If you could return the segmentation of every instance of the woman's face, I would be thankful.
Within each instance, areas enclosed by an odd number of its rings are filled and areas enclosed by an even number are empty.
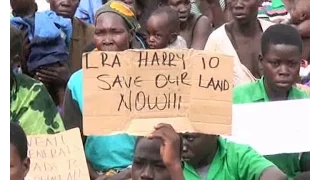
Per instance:
[[[99,15],[96,20],[95,27],[94,37],[94,41],[96,48],[100,51],[123,51],[129,49],[133,37],[133,33],[129,30],[124,19],[119,15],[114,13],[107,12]]]

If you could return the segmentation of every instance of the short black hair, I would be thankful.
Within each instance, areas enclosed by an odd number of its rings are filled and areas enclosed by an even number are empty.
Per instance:
[[[292,45],[298,47],[298,48],[301,54],[302,53],[303,43],[302,39],[297,29],[289,25],[283,24],[278,24],[271,26],[263,33],[261,41],[261,52],[263,56],[268,52],[270,45],[279,45],[277,44]]]
[[[168,6],[164,6],[157,8],[150,16],[150,17],[162,14],[166,14],[168,19],[168,27],[170,31],[170,32],[174,32],[179,34],[180,32],[180,22],[178,12],[177,12]]]
[[[22,51],[23,41],[22,31],[21,31],[13,26],[11,24],[10,27],[10,59],[17,55],[20,55],[21,51]]]
[[[26,135],[24,131],[19,124],[18,124],[14,122],[10,122],[10,144],[14,146],[17,150],[22,161],[23,160],[27,158],[28,145],[27,140],[27,139]]]

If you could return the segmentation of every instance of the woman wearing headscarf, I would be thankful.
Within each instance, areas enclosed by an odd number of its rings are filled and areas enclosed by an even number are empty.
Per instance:
[[[92,50],[107,51],[122,51],[133,48],[133,44],[136,30],[139,26],[136,17],[132,8],[122,2],[113,0],[110,1],[97,11],[95,18],[94,44],[95,48]],[[121,172],[131,166],[132,162],[134,147],[137,138],[126,134],[119,134],[121,135],[107,136],[90,136],[85,139],[85,151],[88,162],[91,178],[95,179],[100,175],[108,175]],[[63,110],[63,119],[67,130],[78,126],[83,131],[82,123],[83,101],[83,70],[79,70],[72,75],[68,83],[65,98]],[[130,176],[130,170],[126,170],[127,173],[119,173]]]

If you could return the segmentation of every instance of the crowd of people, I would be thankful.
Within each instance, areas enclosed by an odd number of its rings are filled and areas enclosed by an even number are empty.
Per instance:
[[[247,145],[237,144],[220,136],[197,133],[178,133],[169,124],[159,124],[148,137],[139,137],[123,134],[104,136],[83,136],[83,109],[84,105],[83,88],[82,53],[94,51],[124,51],[130,49],[161,49],[165,48],[207,50],[233,56],[233,104],[255,103],[310,98],[310,0],[274,0],[270,1],[256,0],[48,0],[50,10],[39,12],[35,0],[10,0],[12,11],[10,23],[10,172],[12,180],[22,180],[28,173],[30,160],[27,156],[27,140],[26,135],[53,134],[74,128],[80,128],[89,172],[91,180],[116,179],[213,180],[249,180],[258,179],[263,180],[310,179],[310,152],[286,153],[263,156]]]

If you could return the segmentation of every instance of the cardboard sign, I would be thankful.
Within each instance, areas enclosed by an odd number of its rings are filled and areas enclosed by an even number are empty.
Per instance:
[[[285,153],[307,152],[310,151],[310,99],[305,99],[303,100],[294,100],[274,102],[233,105],[233,120],[232,135],[229,139],[235,142],[243,144],[248,144],[261,154],[266,155]]]
[[[211,52],[191,50],[130,50],[122,52],[93,52],[83,55],[84,91],[84,134],[89,135],[102,135],[127,132],[126,133],[137,135],[145,135],[150,133],[154,130],[154,126],[160,123],[169,123],[179,132],[195,132],[222,134],[230,134],[231,130],[233,62],[231,57]]]
[[[86,161],[79,129],[77,128],[68,131],[53,135],[44,135],[28,136],[28,156],[31,161],[30,169],[26,179],[31,180],[55,179],[56,180],[90,180]]]

